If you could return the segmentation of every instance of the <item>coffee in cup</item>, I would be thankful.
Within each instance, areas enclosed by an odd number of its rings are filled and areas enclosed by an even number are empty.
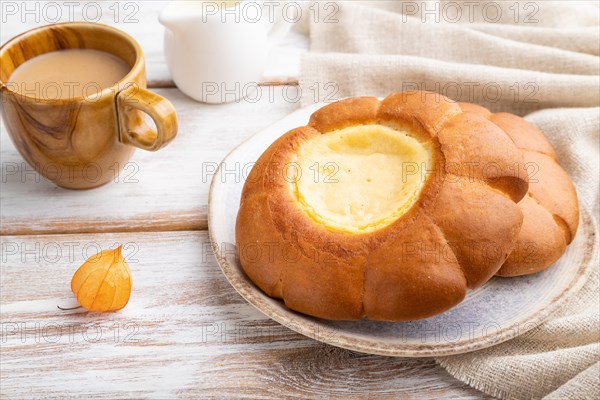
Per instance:
[[[111,87],[126,76],[130,68],[123,60],[109,53],[93,49],[67,49],[42,54],[27,61],[15,69],[9,78],[8,86],[19,93],[36,96],[41,99],[85,97],[91,98],[105,88]]]

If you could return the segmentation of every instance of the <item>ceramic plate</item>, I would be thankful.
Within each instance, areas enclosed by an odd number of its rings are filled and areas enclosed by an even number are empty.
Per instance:
[[[470,292],[461,304],[442,314],[428,319],[408,322],[348,321],[331,321],[310,317],[287,309],[282,301],[268,297],[250,281],[241,268],[235,247],[235,223],[244,180],[256,160],[273,141],[292,128],[306,124],[310,115],[321,105],[315,105],[297,111],[248,140],[235,149],[223,160],[212,181],[209,198],[209,232],[214,252],[223,272],[233,287],[250,303],[269,317],[295,331],[328,344],[366,353],[394,356],[438,356],[462,353],[484,348],[503,342],[527,331],[541,323],[574,292],[583,285],[587,275],[589,261],[598,250],[594,236],[595,226],[588,214],[582,214],[578,234],[561,259],[548,269],[535,275],[516,278],[494,278],[478,289]]]

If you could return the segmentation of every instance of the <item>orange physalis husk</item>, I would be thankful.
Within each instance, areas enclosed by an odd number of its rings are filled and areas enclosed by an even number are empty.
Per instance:
[[[128,302],[130,297],[132,282],[130,270],[128,265],[122,255],[122,246],[114,250],[105,250],[90,257],[75,273],[71,282],[71,289],[79,302],[83,307],[91,311],[112,311],[122,309]]]

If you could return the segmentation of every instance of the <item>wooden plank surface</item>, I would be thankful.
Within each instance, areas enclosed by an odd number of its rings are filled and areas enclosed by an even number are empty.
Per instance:
[[[258,102],[242,102],[215,106],[196,103],[173,88],[164,59],[162,45],[163,30],[156,20],[166,1],[75,1],[73,17],[69,15],[61,1],[62,16],[52,21],[51,1],[11,2],[22,8],[12,16],[3,8],[0,42],[33,27],[66,20],[91,20],[81,13],[91,3],[89,18],[97,4],[102,8],[100,22],[113,25],[133,35],[143,47],[146,56],[149,85],[173,102],[179,114],[180,134],[171,145],[157,153],[138,151],[114,183],[91,191],[75,192],[56,188],[25,165],[1,125],[0,240],[0,390],[2,398],[218,398],[481,398],[483,394],[454,379],[431,359],[397,359],[360,354],[325,345],[295,333],[270,320],[245,302],[226,281],[212,256],[206,231],[186,231],[207,229],[206,209],[211,169],[237,144],[298,108],[296,86],[267,86]],[[71,276],[87,256],[122,242],[133,274],[134,286],[130,304],[118,313],[101,314],[56,309],[76,305],[69,287]],[[297,82],[300,55],[309,46],[307,37],[293,30],[279,47],[273,49],[262,81],[280,84]],[[39,7],[39,11],[23,15],[25,2],[29,10]]]
[[[15,36],[30,29],[52,23],[76,21],[96,22],[114,26],[132,35],[141,44],[145,55],[149,87],[173,87],[164,56],[163,45],[164,28],[158,23],[158,17],[162,9],[167,5],[169,1],[123,1],[105,0],[59,1],[45,0],[28,2],[14,1],[4,2],[0,33],[0,42],[3,43]],[[308,47],[308,37],[294,29],[280,43],[271,50],[266,69],[261,82],[296,83],[298,78],[300,65],[300,56]]]
[[[224,278],[210,250],[207,233],[203,231],[123,234],[5,236],[1,238],[2,253],[0,302],[1,306],[1,353],[0,377],[3,398],[138,398],[143,397],[166,398],[266,397],[313,398],[435,398],[448,397],[477,398],[480,393],[453,378],[432,359],[407,359],[365,355],[325,345],[291,331],[267,318],[243,300]],[[82,310],[60,311],[57,306],[69,307],[76,304],[69,288],[71,276],[84,259],[98,250],[114,247],[117,243],[124,244],[124,255],[128,259],[133,278],[133,289],[130,302],[123,310],[113,313],[88,313]]]
[[[168,146],[155,153],[138,150],[114,183],[90,191],[71,191],[58,188],[37,174],[23,160],[14,147],[2,123],[0,156],[2,171],[0,198],[0,234],[60,233],[125,231],[207,229],[207,203],[211,173],[227,153],[239,143],[298,108],[296,86],[270,86],[261,88],[260,100],[256,102],[245,101],[220,105],[200,104],[188,98],[176,89],[157,89],[156,92],[171,100],[177,109],[180,125],[178,137]]]

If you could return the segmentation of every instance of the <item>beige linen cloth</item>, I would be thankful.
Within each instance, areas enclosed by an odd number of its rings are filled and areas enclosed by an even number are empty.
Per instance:
[[[457,100],[475,102],[496,111],[506,111],[525,116],[546,134],[558,153],[561,163],[575,182],[582,207],[593,217],[597,240],[599,168],[600,84],[600,39],[598,3],[563,1],[475,1],[459,2],[364,2],[352,1],[338,2],[335,9],[322,7],[319,19],[313,11],[305,21],[310,32],[310,50],[302,59],[300,83],[303,103],[357,95],[384,96],[392,92],[409,89],[435,90]],[[490,395],[502,398],[530,398],[589,399],[600,398],[600,305],[598,277],[598,253],[589,265],[590,273],[585,285],[544,324],[510,341],[476,352],[436,359],[453,376]],[[430,12],[437,9],[438,19]]]

